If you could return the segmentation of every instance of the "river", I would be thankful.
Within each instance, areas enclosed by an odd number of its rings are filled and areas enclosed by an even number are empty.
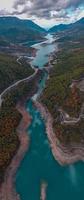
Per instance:
[[[17,172],[16,177],[16,189],[18,194],[19,192],[21,199],[22,200],[40,200],[40,188],[42,180],[46,181],[48,183],[47,192],[47,196],[46,200],[83,200],[84,198],[84,166],[83,162],[79,162],[74,165],[71,165],[64,167],[61,166],[54,160],[46,134],[45,125],[44,121],[41,116],[40,112],[35,108],[32,102],[32,100],[31,100],[26,103],[26,109],[31,116],[32,116],[32,120],[31,124],[28,129],[27,132],[30,138],[30,148],[26,154]],[[47,63],[49,58],[48,57],[55,49],[56,44],[53,44],[53,38],[50,34],[47,37],[47,43],[46,45],[42,43],[33,45],[37,50],[38,48],[37,54],[33,61],[32,60],[32,64],[41,68]],[[43,89],[45,85],[46,75],[44,77],[39,84],[39,90]]]

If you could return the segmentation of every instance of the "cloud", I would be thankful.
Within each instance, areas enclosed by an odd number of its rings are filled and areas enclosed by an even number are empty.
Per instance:
[[[18,0],[16,1],[15,1],[13,6],[15,10],[16,9],[17,11],[18,7],[18,6],[23,5],[28,1],[24,0]]]
[[[84,0],[8,0],[12,2],[12,4],[13,4],[11,9],[1,9],[0,11],[0,15],[15,15],[20,17],[25,16],[25,18],[37,19],[37,21],[42,21],[42,20],[46,21],[46,22],[50,20],[51,21],[59,23],[67,22],[71,22],[77,19],[81,16],[81,11],[83,16],[84,4]],[[4,2],[6,1],[4,0],[3,0]],[[78,16],[77,14],[78,12]]]
[[[56,17],[56,14],[52,15],[52,12],[57,12],[57,15],[59,15],[59,18],[61,14],[60,13],[62,10],[62,14],[64,10],[67,15],[67,11],[70,9],[76,10],[79,6],[84,5],[84,0],[30,0],[32,1],[26,0],[16,0],[14,3],[14,4],[13,8],[18,12],[16,13],[20,14],[19,10],[21,6],[22,8],[22,12],[20,13],[25,13],[30,17],[35,16],[41,18],[50,19],[52,17]]]

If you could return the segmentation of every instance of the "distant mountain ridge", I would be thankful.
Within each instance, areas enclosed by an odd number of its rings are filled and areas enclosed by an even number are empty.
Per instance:
[[[74,23],[68,24],[61,24],[54,26],[48,30],[48,31],[38,25],[32,21],[30,20],[24,19],[20,19],[16,17],[13,17],[9,16],[7,17],[0,17],[0,45],[3,46],[10,46],[10,44],[12,44],[16,45],[26,43],[28,42],[28,45],[30,45],[34,43],[39,41],[43,41],[44,40],[44,36],[48,33],[57,33],[59,36],[62,33],[67,34],[67,35],[72,33],[72,35],[78,34],[80,32],[82,32],[82,36],[84,32],[84,18],[82,18]]]
[[[66,24],[62,24],[56,25],[49,29],[48,32],[52,33],[59,32],[71,29],[79,27],[79,28],[82,27],[83,29],[82,25],[84,25],[84,18],[81,18],[81,19],[75,22],[76,23]]]
[[[0,17],[0,41],[3,40],[1,41],[6,41],[10,43],[16,43],[14,44],[21,43],[28,41],[42,40],[44,36],[44,35],[46,32],[46,30],[41,27],[33,22],[34,21],[29,20],[25,20],[17,18],[18,17],[14,17],[8,16],[10,17]]]
[[[31,28],[41,32],[45,32],[45,29],[41,27],[35,23],[31,20],[24,19],[20,19],[16,17],[12,17],[8,16],[10,17],[0,17],[0,31],[2,27],[4,30],[4,28],[7,29],[17,27],[21,28],[21,26],[25,28],[29,28],[30,29]]]

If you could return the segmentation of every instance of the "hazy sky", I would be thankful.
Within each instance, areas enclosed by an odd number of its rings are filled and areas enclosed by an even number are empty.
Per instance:
[[[0,15],[2,16],[6,15],[6,16],[10,15],[15,16],[22,18],[31,19],[35,21],[37,23],[42,26],[49,27],[55,24],[64,23],[70,23],[75,21],[81,18],[82,17],[84,17],[84,0],[0,0]]]

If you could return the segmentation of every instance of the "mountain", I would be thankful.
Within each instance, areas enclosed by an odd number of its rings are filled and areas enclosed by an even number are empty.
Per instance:
[[[31,42],[29,41],[42,40],[43,38],[45,33],[46,33],[45,29],[42,28],[33,22],[34,21],[28,20],[23,20],[16,17],[12,17],[8,16],[10,17],[0,17],[0,40],[4,41],[8,43],[9,42],[10,44],[10,42],[15,44],[20,43],[27,42],[27,41]]]
[[[81,18],[80,20],[74,23],[68,24],[64,24],[56,25],[51,28],[50,28],[48,32],[53,33],[59,32],[67,30],[71,30],[72,28],[72,31],[75,27],[75,29],[78,28],[76,29],[81,28],[83,28],[84,30],[83,24],[84,26],[84,18]]]
[[[44,29],[38,25],[33,22],[34,21],[28,20],[23,20],[16,17],[0,17],[0,29],[4,29],[15,28],[13,27],[17,28],[32,29],[34,29],[41,32],[45,32],[45,29]]]
[[[63,31],[63,30],[67,29],[67,25],[65,24],[59,24],[61,25],[56,25],[49,29],[48,32],[54,33],[55,32]]]
[[[83,48],[84,46],[84,18],[83,18],[78,21],[72,24],[65,25],[64,29],[62,25],[62,29],[59,29],[61,30],[54,32],[50,32],[53,33],[56,37],[57,39],[58,37],[58,42],[61,43],[61,46],[65,46],[65,50],[67,45],[69,48],[70,49],[72,49],[72,45],[74,49],[75,48],[78,48],[76,47],[81,48]],[[54,30],[56,30],[55,28]]]

